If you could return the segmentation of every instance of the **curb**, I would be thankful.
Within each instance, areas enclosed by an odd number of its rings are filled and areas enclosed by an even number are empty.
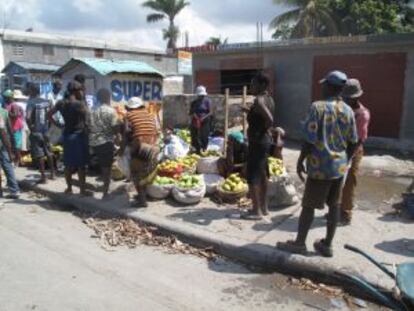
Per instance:
[[[347,279],[343,277],[338,273],[340,271],[328,266],[320,265],[303,260],[303,256],[294,255],[280,251],[275,248],[268,245],[260,244],[246,244],[246,242],[232,238],[220,236],[214,233],[180,224],[162,217],[137,212],[137,209],[116,208],[112,208],[100,205],[88,198],[72,197],[69,202],[65,194],[43,189],[37,185],[27,181],[19,181],[20,187],[25,190],[33,191],[48,197],[53,201],[61,205],[71,207],[79,210],[91,212],[101,211],[111,215],[131,218],[143,224],[156,227],[166,234],[171,234],[176,236],[182,241],[197,247],[211,247],[219,254],[225,257],[250,266],[254,266],[268,272],[276,272],[293,276],[299,278],[306,278],[317,282],[339,286],[354,295],[367,299],[368,297],[361,297],[361,292]]]

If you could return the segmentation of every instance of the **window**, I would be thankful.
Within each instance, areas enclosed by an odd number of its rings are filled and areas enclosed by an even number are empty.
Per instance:
[[[94,52],[96,58],[104,58],[104,50],[102,49],[95,49]]]
[[[162,56],[160,55],[154,55],[154,60],[158,62],[161,62],[162,60]]]
[[[43,45],[43,55],[48,56],[54,56],[54,47],[50,45]]]
[[[22,44],[19,44],[15,43],[17,44],[12,44],[12,54],[15,56],[23,56],[24,54],[24,48]]]

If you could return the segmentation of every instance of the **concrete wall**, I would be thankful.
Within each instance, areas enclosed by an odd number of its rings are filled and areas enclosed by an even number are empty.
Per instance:
[[[397,53],[401,52],[407,54],[407,60],[404,102],[403,103],[404,110],[401,123],[400,139],[414,141],[414,96],[414,36],[407,36],[400,36],[365,38],[360,41],[341,43],[315,44],[302,43],[265,48],[262,52],[263,60],[263,69],[274,71],[274,83],[277,119],[286,130],[291,138],[300,139],[301,120],[305,117],[309,106],[312,101],[313,73],[314,56],[328,55],[376,54],[381,53]],[[213,53],[195,54],[193,63],[194,73],[201,70],[220,70],[223,63],[233,59],[256,58],[261,55],[257,53],[257,49],[222,51]],[[375,78],[382,79],[387,83],[387,76]]]
[[[192,101],[196,99],[196,95],[172,95],[170,96],[165,96],[163,100],[163,105],[162,109],[163,113],[163,128],[184,128],[189,127],[191,120],[189,113]],[[223,130],[225,121],[224,100],[224,96],[220,95],[211,95],[209,97],[212,103],[212,107],[214,119],[213,124],[214,124],[214,128]],[[240,125],[240,119],[242,115],[241,110],[241,100],[232,100],[232,103],[229,107],[229,127]]]

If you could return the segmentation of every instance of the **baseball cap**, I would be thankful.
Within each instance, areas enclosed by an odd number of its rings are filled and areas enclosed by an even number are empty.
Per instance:
[[[320,84],[327,83],[331,85],[338,86],[345,86],[345,85],[347,82],[348,78],[346,74],[340,71],[336,70],[334,71],[332,71],[327,74],[324,79],[320,80]]]

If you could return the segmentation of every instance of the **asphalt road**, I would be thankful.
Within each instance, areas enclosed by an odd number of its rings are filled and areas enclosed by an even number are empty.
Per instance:
[[[127,310],[209,310],[330,310],[332,306],[329,299],[286,286],[286,278],[279,275],[266,275],[254,273],[239,265],[221,259],[212,262],[190,255],[175,255],[167,254],[164,249],[142,246],[135,249],[118,248],[112,253],[101,248],[96,239],[91,238],[92,231],[84,225],[80,219],[69,211],[60,209],[44,199],[37,199],[32,195],[26,194],[17,202],[0,201],[0,311],[41,310],[79,310],[84,311]]]

